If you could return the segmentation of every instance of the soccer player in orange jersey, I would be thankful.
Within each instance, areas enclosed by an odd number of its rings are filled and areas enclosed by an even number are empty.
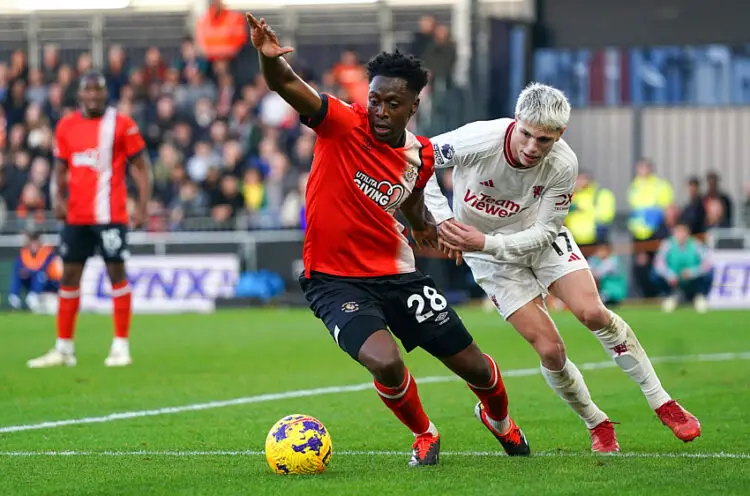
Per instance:
[[[63,271],[59,293],[59,308],[57,318],[57,341],[55,347],[47,353],[27,363],[30,368],[76,365],[73,340],[75,325],[80,303],[80,281],[86,260],[96,254],[103,256],[112,286],[114,330],[114,339],[105,366],[126,366],[132,362],[128,342],[131,314],[131,293],[125,270],[125,260],[128,256],[127,233],[129,221],[126,205],[127,200],[126,173],[129,165],[139,191],[139,198],[132,224],[137,228],[145,221],[147,204],[151,194],[150,164],[143,139],[133,119],[106,105],[108,93],[104,76],[98,72],[91,72],[81,77],[79,89],[80,110],[63,118],[56,128],[54,206],[56,215],[66,223],[61,233],[60,254],[63,261]]]
[[[480,350],[453,309],[431,279],[417,271],[413,254],[403,228],[393,215],[399,208],[410,224],[416,241],[429,244],[438,241],[435,225],[424,206],[423,188],[433,172],[434,158],[430,141],[406,131],[406,124],[419,106],[419,95],[429,79],[419,60],[396,53],[382,53],[368,62],[369,100],[366,108],[357,104],[349,105],[330,95],[320,94],[299,78],[282,56],[293,49],[281,47],[270,26],[248,14],[252,42],[259,53],[261,69],[270,89],[279,93],[301,116],[302,122],[316,132],[315,154],[306,194],[306,229],[303,253],[305,271],[299,279],[313,313],[324,322],[336,344],[370,372],[381,400],[415,436],[409,466],[438,464],[441,437],[422,407],[415,381],[406,368],[394,337],[399,338],[408,352],[420,346],[465,380],[479,399],[474,412],[510,455],[528,455],[531,450],[522,432],[508,415],[508,399],[497,364]]]

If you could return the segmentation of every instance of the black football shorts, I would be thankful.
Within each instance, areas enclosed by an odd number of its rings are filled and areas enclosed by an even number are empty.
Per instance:
[[[460,318],[441,292],[436,288],[432,279],[418,272],[399,275],[368,278],[351,278],[312,273],[310,279],[301,274],[299,281],[310,307],[316,316],[323,321],[336,343],[356,361],[361,348],[370,335],[382,329],[387,329],[401,341],[407,352],[419,347],[439,358],[452,356],[469,346],[473,340]]]
[[[59,250],[60,255],[63,262],[82,263],[95,255],[101,255],[105,262],[123,262],[128,255],[127,232],[127,226],[123,224],[95,225],[75,225],[67,224],[62,228]]]

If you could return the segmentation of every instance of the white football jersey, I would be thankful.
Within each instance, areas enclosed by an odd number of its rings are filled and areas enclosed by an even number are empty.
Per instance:
[[[535,167],[527,169],[514,168],[510,164],[509,141],[515,122],[512,118],[475,122],[432,138],[436,169],[453,167],[453,211],[442,193],[434,175],[427,184],[425,191],[425,203],[438,223],[453,217],[460,222],[475,227],[486,234],[484,256],[507,262],[529,264],[551,244],[561,230],[569,208],[578,171],[577,157],[568,144],[561,140],[557,141],[543,162]]]

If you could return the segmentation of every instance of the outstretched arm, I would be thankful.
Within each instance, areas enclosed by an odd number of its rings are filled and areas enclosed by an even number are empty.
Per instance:
[[[281,47],[277,36],[263,18],[256,20],[252,14],[247,13],[246,17],[251,29],[251,42],[258,52],[261,71],[269,89],[276,92],[300,114],[309,116],[316,115],[322,107],[322,100],[317,91],[310,86],[297,75],[282,56],[293,51],[292,47]]]

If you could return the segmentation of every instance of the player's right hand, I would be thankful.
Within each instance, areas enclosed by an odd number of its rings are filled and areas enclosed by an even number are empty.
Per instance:
[[[67,201],[63,200],[59,200],[55,202],[54,208],[54,212],[56,219],[64,221],[67,217]]]
[[[295,49],[291,47],[281,47],[278,37],[262,17],[259,22],[251,13],[247,12],[246,18],[251,30],[251,41],[256,50],[266,57],[271,58],[276,58],[291,52]]]
[[[443,241],[442,237],[438,237],[438,244],[441,251],[452,260],[455,260],[456,265],[458,266],[462,264],[463,260],[462,252],[459,250],[455,250],[448,247]],[[444,221],[439,224],[440,227],[445,224],[456,223],[455,219],[450,218]]]

